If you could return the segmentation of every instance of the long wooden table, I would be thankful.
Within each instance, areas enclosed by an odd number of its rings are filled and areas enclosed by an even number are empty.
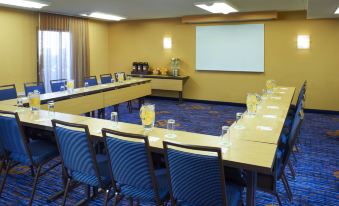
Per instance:
[[[187,132],[183,131],[176,131],[177,138],[168,138],[164,137],[168,130],[159,128],[154,128],[148,135],[151,148],[154,152],[163,153],[162,142],[165,140],[185,144],[201,145],[217,147],[221,147],[223,152],[223,162],[227,166],[244,169],[247,174],[247,205],[255,205],[255,195],[257,180],[257,173],[272,174],[277,149],[277,145],[289,107],[294,95],[295,88],[289,87],[280,87],[275,89],[273,94],[268,97],[260,104],[261,107],[255,116],[251,117],[244,117],[237,125],[233,125],[230,131],[232,146],[226,147],[222,145],[218,136],[214,136]],[[14,112],[17,111],[24,126],[33,127],[52,131],[51,119],[57,119],[74,123],[84,124],[89,126],[90,133],[94,138],[102,138],[101,129],[106,128],[132,133],[140,134],[144,133],[143,127],[139,125],[119,122],[118,127],[113,127],[112,121],[56,112],[53,115],[44,110],[32,112],[27,108],[20,108],[6,104],[0,103],[0,110],[10,111]],[[243,128],[236,128],[236,126],[243,126]]]
[[[152,80],[151,84],[153,90],[157,90],[174,91],[178,92],[178,96],[179,102],[182,102],[184,86],[184,83],[188,80],[189,76],[177,76],[161,75],[157,75],[149,74],[151,75],[135,74],[131,74],[132,77],[142,79],[148,79]]]
[[[231,134],[233,138],[238,138],[244,140],[266,143],[275,144],[277,145],[279,142],[282,129],[283,129],[285,120],[288,114],[289,108],[294,96],[295,91],[295,87],[277,87],[272,94],[267,96],[258,106],[256,115],[252,116],[248,115],[245,113],[242,118],[238,121],[237,125],[232,125],[231,130]]]
[[[151,94],[151,85],[150,80],[138,79],[133,79],[121,83],[117,83],[103,84],[95,86],[84,88],[79,88],[75,89],[71,93],[67,91],[42,94],[40,95],[41,103],[41,109],[47,110],[47,102],[53,99],[55,106],[55,111],[60,112],[72,114],[81,114],[103,108],[113,105],[129,101],[130,100],[137,99]],[[0,104],[11,105],[17,105],[16,99],[9,99],[11,100],[0,101]],[[27,98],[24,98],[24,104],[28,103]]]

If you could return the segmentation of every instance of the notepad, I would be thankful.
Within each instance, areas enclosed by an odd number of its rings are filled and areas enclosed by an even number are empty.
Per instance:
[[[267,106],[268,109],[279,109],[279,107],[277,106]]]
[[[155,142],[159,140],[160,138],[152,136],[151,136],[148,138],[150,142]]]
[[[268,118],[275,119],[277,118],[277,115],[263,115],[264,118]]]
[[[276,100],[281,100],[282,98],[277,96],[273,96],[269,98]]]
[[[257,126],[256,128],[260,130],[268,131],[272,131],[272,128],[267,126]]]

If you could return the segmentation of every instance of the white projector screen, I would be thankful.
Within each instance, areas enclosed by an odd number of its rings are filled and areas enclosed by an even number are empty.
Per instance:
[[[205,26],[196,26],[196,70],[213,71],[228,71],[251,72],[264,72],[264,24],[244,24],[240,25]]]

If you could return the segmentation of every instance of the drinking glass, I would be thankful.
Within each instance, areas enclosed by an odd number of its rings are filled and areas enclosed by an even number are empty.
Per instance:
[[[114,83],[114,79],[112,77],[111,79],[111,83]]]
[[[173,119],[169,119],[167,122],[167,131],[168,133],[164,136],[168,138],[172,138],[176,137],[176,134],[174,133],[175,129],[175,120]]]
[[[17,107],[23,107],[24,106],[23,103],[23,97],[22,96],[18,96],[17,99]]]
[[[236,114],[236,122],[234,128],[238,129],[242,129],[245,127],[241,125],[239,125],[239,120],[242,119],[243,115],[243,113],[239,112],[237,113]]]
[[[84,91],[87,91],[89,86],[89,83],[88,82],[84,82]]]
[[[262,89],[262,94],[261,98],[262,100],[266,100],[267,98],[267,90],[266,89]]]
[[[116,112],[111,112],[111,121],[113,122],[113,126],[115,129],[118,125],[118,113]]]
[[[257,108],[257,98],[255,94],[251,93],[250,92],[247,96],[246,103],[247,107],[247,111],[250,116],[251,116],[255,115]]]
[[[65,86],[63,85],[61,86],[60,87],[60,91],[63,92],[65,91]]]
[[[225,146],[229,146],[231,145],[230,136],[230,127],[228,126],[222,126],[221,137],[220,135],[221,145]]]
[[[237,122],[242,118],[243,114],[244,113],[239,112],[237,113],[236,114],[236,122]]]
[[[48,114],[50,115],[54,115],[55,111],[55,105],[53,100],[49,101],[48,102]]]

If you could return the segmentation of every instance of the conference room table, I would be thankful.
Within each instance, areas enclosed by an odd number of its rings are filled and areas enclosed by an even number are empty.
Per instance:
[[[151,80],[140,79],[136,79],[127,80],[123,82],[119,83],[118,82],[106,84],[101,84],[94,86],[87,87],[77,88],[72,91],[65,91],[41,94],[40,96],[41,104],[41,109],[47,110],[47,102],[53,100],[54,102],[56,112],[60,112],[72,114],[81,114],[121,103],[147,96],[151,94]],[[0,101],[0,104],[11,105],[17,105],[17,99],[9,99],[11,100]],[[24,96],[23,102],[26,106],[28,103],[28,98]]]
[[[106,128],[130,133],[141,134],[146,134],[149,139],[151,150],[157,153],[163,153],[163,148],[162,141],[169,141],[182,144],[202,145],[206,146],[219,147],[222,149],[223,161],[226,166],[242,169],[246,172],[247,192],[246,201],[246,205],[255,205],[255,195],[257,183],[257,173],[272,174],[274,166],[275,158],[279,139],[288,110],[294,94],[295,88],[291,87],[279,87],[274,90],[273,94],[270,95],[259,104],[259,108],[256,115],[250,116],[246,114],[237,124],[232,124],[230,132],[231,146],[226,146],[222,142],[220,137],[216,136],[180,131],[175,131],[176,138],[166,138],[168,130],[160,128],[153,128],[151,132],[145,133],[142,125],[119,122],[116,128],[111,121],[58,112],[50,113],[45,110],[41,110],[32,112],[29,108],[19,108],[15,106],[0,103],[0,110],[18,112],[21,121],[25,127],[31,127],[51,131],[53,130],[51,120],[56,119],[69,122],[88,125],[90,133],[92,137],[100,140],[102,137],[101,129]],[[264,115],[273,115],[265,118]]]

